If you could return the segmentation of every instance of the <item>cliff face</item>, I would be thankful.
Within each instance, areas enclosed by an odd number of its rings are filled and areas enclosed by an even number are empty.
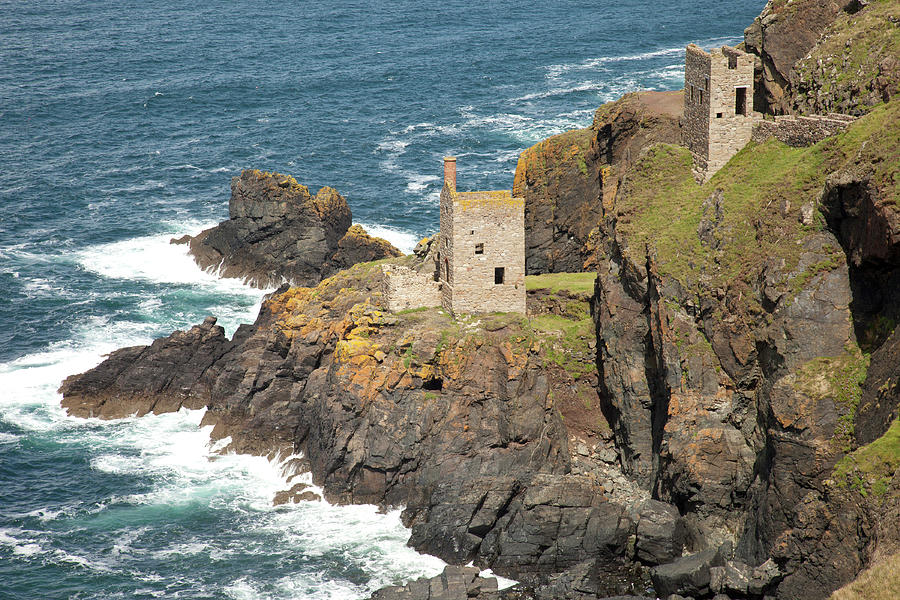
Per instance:
[[[761,67],[757,80],[756,110],[778,114],[824,114],[831,112],[862,114],[898,93],[900,77],[900,30],[900,7],[891,0],[770,0],[761,14],[745,32],[744,49],[759,56]]]
[[[602,215],[602,203],[614,197],[621,173],[645,145],[655,142],[677,143],[681,137],[678,122],[682,105],[681,92],[641,92],[630,94],[599,109],[590,128],[568,132],[548,139],[526,150],[520,157],[515,174],[513,196],[525,198],[526,250],[526,273],[533,274],[552,272],[575,272],[596,268],[598,253],[596,227]]]
[[[657,498],[676,505],[689,528],[689,545],[696,549],[730,540],[737,544],[737,556],[753,565],[772,557],[783,573],[777,596],[787,598],[823,597],[856,574],[883,542],[890,546],[897,535],[875,536],[874,529],[884,508],[880,499],[867,504],[834,469],[848,450],[882,436],[897,416],[895,336],[890,335],[896,316],[898,190],[893,180],[899,171],[898,107],[891,104],[868,115],[843,135],[806,149],[790,149],[772,141],[746,149],[702,187],[692,182],[688,151],[668,145],[650,146],[632,166],[600,228],[604,251],[595,301],[602,406],[612,426],[625,470]],[[881,493],[890,495],[893,469],[881,474]]]
[[[291,176],[245,169],[239,177],[233,178],[228,220],[191,238],[187,236],[176,242],[189,244],[191,253],[201,268],[218,270],[221,276],[242,279],[257,287],[276,287],[284,282],[300,285],[311,285],[341,269],[356,263],[401,255],[399,251],[386,241],[371,237],[359,226],[351,227],[352,215],[345,199],[332,188],[324,187],[314,196]]]
[[[637,551],[657,562],[673,556],[680,550],[673,538],[676,513],[639,492],[629,497],[629,484],[608,461],[615,461],[609,429],[597,404],[593,328],[586,295],[546,290],[531,294],[532,318],[509,314],[454,320],[438,308],[391,315],[380,308],[381,269],[372,262],[346,270],[312,288],[284,288],[267,299],[255,324],[242,326],[229,342],[212,320],[144,347],[118,350],[97,368],[65,381],[63,405],[74,415],[110,417],[208,406],[205,422],[214,425],[213,438],[232,437],[229,450],[259,454],[300,452],[331,501],[405,505],[404,521],[412,527],[411,545],[460,565],[473,560],[498,572],[525,578],[563,571],[583,563],[582,571],[624,574],[591,584],[596,589],[623,590],[641,577],[622,566],[629,539],[637,536]]]
[[[525,582],[506,597],[587,599],[627,591],[688,596],[792,599],[825,597],[875,559],[895,554],[900,546],[900,384],[900,302],[900,105],[894,100],[874,109],[864,93],[847,111],[868,113],[839,135],[807,148],[790,148],[775,141],[749,145],[701,187],[693,179],[689,152],[678,146],[681,95],[640,93],[599,108],[592,127],[552,138],[524,152],[515,176],[515,193],[526,198],[528,272],[593,269],[597,274],[592,294],[578,291],[563,275],[545,275],[528,297],[528,317],[500,314],[454,319],[437,309],[387,313],[382,309],[380,267],[362,263],[307,288],[282,288],[266,300],[256,322],[227,339],[213,319],[143,347],[120,349],[94,370],[65,380],[63,405],[74,415],[108,417],[204,406],[215,438],[231,437],[230,450],[260,454],[298,452],[332,501],[404,505],[413,546],[461,566],[470,561]],[[852,69],[828,88],[819,74],[804,83],[804,65],[837,38],[839,25],[883,14],[891,24],[888,2],[818,3],[772,1],[748,34],[748,46],[764,57],[767,103],[792,111],[814,96],[817,109],[842,106],[839,92],[872,80],[864,69]],[[342,254],[372,259],[389,252],[349,225],[337,193],[315,198],[277,180],[260,193],[274,202],[260,214],[240,214],[238,218],[280,220],[284,194],[300,194],[328,270],[351,264]],[[461,595],[495,594],[470,572],[450,571],[435,579],[384,593],[397,598],[457,586]],[[393,259],[423,272],[433,268],[426,257]]]

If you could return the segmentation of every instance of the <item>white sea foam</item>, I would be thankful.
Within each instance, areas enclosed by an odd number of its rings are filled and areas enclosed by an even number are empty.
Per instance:
[[[17,545],[13,547],[13,553],[18,555],[29,556],[42,552],[42,549],[40,545],[36,543],[29,543],[21,545]]]
[[[603,84],[599,82],[587,81],[563,87],[557,87],[541,92],[530,93],[517,98],[512,99],[513,102],[520,101],[527,101],[560,96],[587,91],[596,91],[602,88]]]
[[[408,182],[406,187],[407,191],[414,193],[420,192],[425,189],[431,183],[439,181],[441,179],[436,175],[430,175],[415,174],[407,176]]]
[[[408,140],[392,139],[382,141],[378,144],[377,149],[379,151],[386,152],[399,153],[403,152],[410,143]]]
[[[13,444],[19,441],[20,436],[13,434],[8,433],[0,432],[0,444]]]
[[[86,269],[109,278],[142,280],[160,283],[215,285],[222,286],[224,291],[234,292],[246,287],[235,280],[220,280],[212,274],[201,273],[193,259],[188,255],[186,245],[170,244],[171,239],[189,232],[195,233],[214,224],[191,223],[189,227],[185,227],[180,231],[133,238],[121,241],[91,246],[76,252],[76,260]]]
[[[43,522],[55,520],[62,515],[66,514],[70,511],[63,509],[55,510],[47,508],[43,508],[41,509],[36,509],[27,513],[26,516],[34,517]]]
[[[480,572],[480,576],[486,578],[493,577],[497,579],[499,591],[500,590],[506,589],[515,585],[519,582],[511,579],[510,579],[497,575],[490,569],[486,569]]]
[[[408,231],[380,224],[369,224],[359,223],[370,235],[383,238],[395,246],[401,251],[407,254],[411,253],[421,237]]]

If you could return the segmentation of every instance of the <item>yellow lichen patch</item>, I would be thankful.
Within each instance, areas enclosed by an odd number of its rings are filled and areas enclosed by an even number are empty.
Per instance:
[[[300,331],[307,327],[310,320],[307,315],[301,313],[297,314],[288,314],[274,323],[274,327],[278,329],[283,333],[290,338],[292,338],[296,332]]]
[[[508,380],[513,380],[518,378],[523,374],[528,362],[528,356],[527,352],[517,352],[509,341],[505,341],[499,345],[499,350],[507,365],[507,372]],[[524,337],[517,341],[524,341]]]
[[[294,177],[289,175],[273,172],[263,171],[256,169],[246,170],[241,174],[255,175],[258,181],[262,181],[266,179],[271,179],[278,187],[285,188],[289,188],[293,191],[305,196],[308,198],[310,194],[307,186],[298,183]]]
[[[373,354],[379,347],[365,339],[347,339],[339,340],[335,347],[335,359],[341,362],[349,362],[355,357],[366,356],[374,360]]]
[[[454,193],[453,195],[454,207],[464,211],[470,209],[479,207],[502,208],[508,208],[515,209],[524,207],[524,198],[520,197],[514,197],[509,190],[497,190],[493,191],[485,191]]]

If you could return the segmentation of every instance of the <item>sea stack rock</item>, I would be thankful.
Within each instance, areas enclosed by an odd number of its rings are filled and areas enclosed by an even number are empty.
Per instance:
[[[189,243],[191,253],[200,267],[206,270],[217,269],[222,277],[239,278],[256,287],[276,287],[285,282],[299,286],[311,286],[339,270],[363,260],[374,260],[401,255],[400,251],[385,240],[369,236],[359,225],[351,227],[352,214],[346,201],[334,188],[324,187],[314,196],[291,176],[254,170],[244,170],[240,176],[232,178],[228,220],[193,237],[186,236],[172,243]]]

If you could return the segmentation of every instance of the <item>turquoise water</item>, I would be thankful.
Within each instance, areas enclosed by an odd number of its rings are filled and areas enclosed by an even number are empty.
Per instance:
[[[67,418],[58,407],[57,387],[65,376],[90,368],[116,347],[146,342],[215,313],[229,332],[255,316],[262,292],[203,273],[168,238],[197,231],[227,217],[229,179],[247,166],[290,173],[314,189],[330,184],[347,197],[357,221],[408,251],[419,237],[436,230],[440,157],[457,154],[461,189],[509,189],[519,151],[550,135],[589,124],[595,107],[633,89],[678,89],[683,75],[683,46],[692,41],[707,47],[737,41],[764,1],[542,3],[498,2],[190,3],[160,2],[0,2],[0,324],[0,598],[360,598],[386,584],[440,571],[441,562],[409,551],[398,513],[380,515],[371,507],[332,507],[324,502],[272,509],[272,494],[286,485],[286,473],[261,458],[213,455],[196,411],[108,423]]]

